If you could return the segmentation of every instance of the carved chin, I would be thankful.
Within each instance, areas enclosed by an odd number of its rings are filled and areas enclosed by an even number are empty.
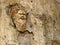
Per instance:
[[[26,30],[26,21],[25,23],[21,24],[23,23],[16,23],[16,27],[19,31],[23,31],[22,32]]]

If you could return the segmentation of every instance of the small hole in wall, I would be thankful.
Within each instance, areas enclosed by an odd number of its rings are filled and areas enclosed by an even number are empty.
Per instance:
[[[34,41],[34,38],[33,39]]]
[[[20,43],[18,44],[20,45]]]
[[[53,24],[54,26],[56,22],[54,21],[56,20],[53,20]]]
[[[56,29],[56,26],[53,27]]]
[[[33,2],[32,0],[30,1]]]
[[[31,28],[34,26],[31,24],[30,27]]]
[[[27,16],[29,13],[26,13]]]
[[[38,23],[34,22],[35,25]]]
[[[32,9],[31,10],[32,12]]]
[[[4,37],[6,38],[6,34]]]

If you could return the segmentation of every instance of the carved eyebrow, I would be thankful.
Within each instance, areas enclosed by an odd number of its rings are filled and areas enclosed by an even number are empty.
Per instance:
[[[23,12],[18,14],[27,16],[29,13],[25,13],[27,12],[23,13]]]
[[[14,6],[18,6],[18,4],[16,3],[11,5],[9,3],[9,6],[10,8]]]
[[[18,14],[22,15],[26,15],[27,14],[21,13]]]

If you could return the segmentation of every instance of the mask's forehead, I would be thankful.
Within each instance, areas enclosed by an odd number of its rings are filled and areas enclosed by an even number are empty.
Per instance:
[[[11,16],[13,16],[17,13],[17,9],[14,7],[12,7],[11,10]]]

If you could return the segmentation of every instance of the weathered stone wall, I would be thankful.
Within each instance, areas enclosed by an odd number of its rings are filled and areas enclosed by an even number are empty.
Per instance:
[[[60,18],[59,20],[60,16],[59,18],[59,13],[56,0],[0,0],[0,45],[60,45],[60,34],[59,36],[60,32],[59,34],[60,30],[59,32],[60,28]],[[23,18],[20,17],[24,16],[23,17]]]

